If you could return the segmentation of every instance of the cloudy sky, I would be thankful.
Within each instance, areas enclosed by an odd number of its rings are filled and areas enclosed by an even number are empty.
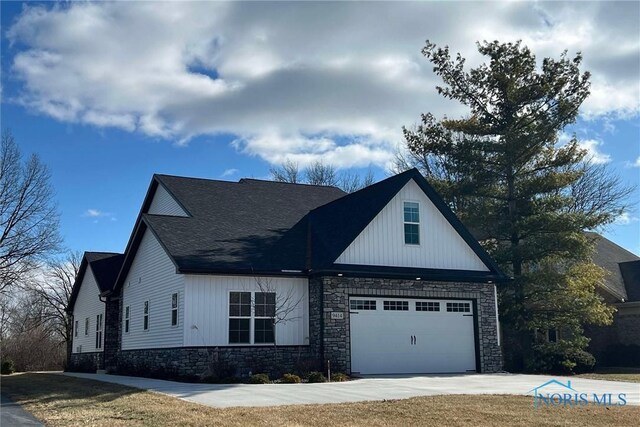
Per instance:
[[[481,61],[475,47],[476,40],[524,41],[539,58],[582,51],[585,69],[592,72],[592,94],[583,106],[579,121],[566,132],[575,132],[595,162],[607,163],[629,184],[640,182],[640,2],[630,2],[368,3],[215,3],[211,2],[47,3],[2,2],[2,128],[11,128],[24,152],[37,152],[50,167],[62,214],[63,233],[71,249],[122,251],[153,172],[221,179],[268,176],[269,166],[289,159],[304,165],[319,158],[340,168],[364,171],[370,168],[382,179],[397,147],[402,142],[401,126],[412,126],[423,112],[452,116],[466,113],[460,106],[438,96],[435,87],[439,82],[420,52],[426,38],[462,54],[471,67]],[[640,254],[640,213],[638,207],[607,230],[609,238]]]

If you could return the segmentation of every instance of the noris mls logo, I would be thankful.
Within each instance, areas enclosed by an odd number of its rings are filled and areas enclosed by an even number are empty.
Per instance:
[[[566,384],[554,379],[552,379],[539,386],[532,389],[527,393],[534,393],[534,408],[541,406],[585,406],[589,405],[604,406],[625,406],[627,403],[626,393],[598,392],[581,392],[573,388],[569,379]]]

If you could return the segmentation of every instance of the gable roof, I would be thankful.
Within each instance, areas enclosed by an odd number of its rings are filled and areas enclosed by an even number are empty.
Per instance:
[[[73,309],[88,267],[90,267],[99,289],[100,293],[108,292],[113,289],[117,277],[122,265],[124,255],[119,253],[105,252],[85,252],[76,278],[72,290],[66,311],[71,313]]]
[[[593,262],[597,265],[607,270],[609,274],[605,277],[604,286],[605,290],[614,296],[619,300],[634,301],[640,300],[640,283],[638,283],[639,273],[635,270],[640,268],[638,261],[640,261],[639,257],[600,235],[592,232],[585,233],[595,240],[595,252],[593,256]],[[630,288],[632,295],[629,295]]]
[[[115,285],[120,286],[124,280],[144,233],[148,230],[156,237],[175,265],[178,273],[243,274],[279,274],[286,273],[300,275],[340,269],[351,272],[379,274],[380,267],[337,265],[333,262],[411,178],[415,181],[454,228],[491,271],[478,273],[472,277],[452,271],[459,278],[493,280],[505,278],[493,261],[416,169],[412,169],[348,195],[335,187],[245,179],[235,182],[188,178],[166,175],[154,175],[142,209],[126,250],[124,263]],[[190,216],[186,217],[147,214],[157,186],[161,184]],[[388,273],[400,275],[416,275],[415,269],[389,268]],[[424,275],[429,269],[422,269]]]

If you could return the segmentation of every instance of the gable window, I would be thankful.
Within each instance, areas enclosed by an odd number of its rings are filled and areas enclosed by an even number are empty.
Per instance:
[[[143,330],[148,330],[149,328],[149,301],[145,301],[144,303],[143,314]]]
[[[230,292],[229,297],[229,343],[235,344],[239,343],[250,344],[251,313],[251,292]]]
[[[416,245],[420,245],[420,223],[419,204],[416,202],[404,202],[404,238],[405,244]]]
[[[78,337],[79,322],[76,319],[75,323],[74,332],[74,336],[77,337]]]
[[[229,292],[229,344],[266,344],[275,342],[275,328],[274,321],[276,313],[276,294],[272,292],[234,292]]]
[[[103,314],[98,314],[96,320],[96,341],[95,348],[98,349],[102,348],[102,344],[103,322]]]
[[[130,320],[130,306],[126,306],[125,308],[124,327],[124,332],[127,333],[129,332]]]
[[[90,320],[87,316],[87,318],[85,318],[85,324],[84,335],[87,336],[89,335],[89,328]]]
[[[173,326],[177,326],[178,324],[178,293],[173,293],[171,299],[171,325]]]

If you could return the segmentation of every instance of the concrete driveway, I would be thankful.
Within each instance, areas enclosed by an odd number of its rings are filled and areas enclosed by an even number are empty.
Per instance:
[[[161,393],[212,407],[257,406],[270,406],[300,404],[316,404],[398,399],[422,396],[457,394],[495,394],[532,395],[529,391],[554,378],[564,383],[571,380],[571,386],[575,391],[587,393],[590,401],[593,393],[600,395],[610,392],[616,398],[621,392],[626,394],[627,404],[640,405],[640,384],[547,376],[506,374],[438,375],[403,377],[381,377],[360,379],[342,383],[249,385],[241,384],[193,384],[133,377],[99,374],[64,373],[65,375],[120,384]]]
[[[5,427],[44,427],[44,424],[37,420],[34,416],[27,412],[19,405],[10,400],[9,398],[4,395],[0,394],[0,426]]]

